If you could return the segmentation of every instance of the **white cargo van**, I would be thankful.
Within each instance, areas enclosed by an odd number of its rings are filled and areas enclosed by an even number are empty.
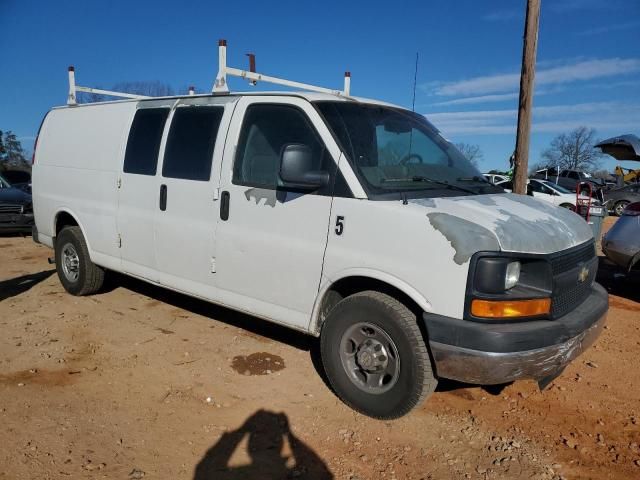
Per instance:
[[[34,240],[54,249],[58,274],[65,289],[76,296],[98,292],[109,269],[320,337],[322,361],[331,385],[343,401],[360,412],[380,419],[402,416],[434,390],[439,377],[480,384],[498,384],[529,377],[545,385],[599,336],[609,306],[606,291],[594,281],[598,264],[591,228],[576,214],[526,196],[508,194],[490,184],[422,115],[377,101],[350,97],[345,92],[327,93],[318,88],[308,92],[235,94],[221,91],[206,95],[120,101],[53,108],[44,119],[37,143],[33,170]]]

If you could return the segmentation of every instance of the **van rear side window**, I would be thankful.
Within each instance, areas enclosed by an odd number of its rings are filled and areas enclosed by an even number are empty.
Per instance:
[[[158,155],[164,126],[169,113],[170,109],[166,108],[151,108],[149,109],[139,109],[136,113],[129,134],[125,156],[123,171],[127,173],[146,175],[156,175]]]
[[[162,170],[163,177],[205,181],[210,179],[212,160],[216,138],[224,110],[224,107],[181,107],[176,110],[173,117],[166,146]]]

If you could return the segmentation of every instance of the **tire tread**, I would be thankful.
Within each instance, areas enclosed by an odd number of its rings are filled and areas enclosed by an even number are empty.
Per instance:
[[[396,410],[388,415],[378,416],[365,411],[347,399],[341,397],[341,400],[351,408],[367,416],[378,419],[392,419],[404,416],[415,407],[423,402],[427,396],[433,392],[437,385],[437,380],[433,373],[430,357],[425,341],[416,319],[416,315],[405,305],[392,296],[379,291],[367,290],[349,296],[342,301],[351,301],[358,298],[365,298],[379,302],[396,313],[408,335],[409,342],[417,360],[418,371],[422,373],[423,377],[420,385],[416,386],[410,394],[410,396],[404,404],[403,408]],[[331,379],[331,375],[326,375],[332,390],[336,393],[336,388]],[[321,355],[325,357],[327,345],[321,341]]]

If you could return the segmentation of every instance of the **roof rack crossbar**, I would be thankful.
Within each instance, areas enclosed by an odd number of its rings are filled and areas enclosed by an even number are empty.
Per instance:
[[[68,69],[69,87],[69,91],[67,101],[68,105],[77,105],[77,92],[81,92],[99,94],[132,99],[147,99],[152,97],[122,92],[112,91],[80,86],[76,85],[75,80],[75,68],[71,65]]]
[[[266,75],[255,72],[252,67],[255,65],[255,56],[251,63],[250,70],[243,70],[227,66],[227,45],[226,40],[220,40],[218,45],[219,63],[219,69],[212,89],[212,93],[225,93],[229,92],[227,76],[233,76],[249,80],[253,86],[259,81],[295,88],[335,95],[346,96],[350,96],[350,72],[345,72],[344,82],[344,86],[343,90],[332,89],[299,82]]]

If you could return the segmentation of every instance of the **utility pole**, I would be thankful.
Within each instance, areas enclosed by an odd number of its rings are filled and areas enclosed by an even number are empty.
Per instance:
[[[520,82],[520,87],[518,117],[515,157],[513,179],[513,193],[526,194],[526,185],[528,173],[528,159],[530,139],[533,96],[533,92],[539,23],[540,7],[541,0],[527,0],[522,66]]]

